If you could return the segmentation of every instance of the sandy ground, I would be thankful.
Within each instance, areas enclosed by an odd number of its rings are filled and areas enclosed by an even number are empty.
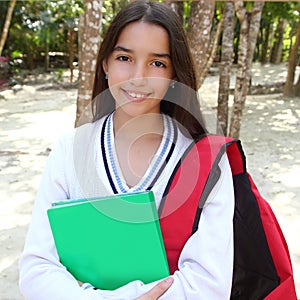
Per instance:
[[[59,135],[73,127],[75,115],[76,90],[40,89],[46,85],[38,80],[36,83],[23,85],[19,91],[6,90],[0,93],[0,230],[1,234],[0,239],[0,300],[24,300],[18,289],[18,259],[22,250],[29,222],[33,202],[48,152]],[[241,133],[241,137],[248,161],[248,168],[263,195],[268,199],[276,215],[284,233],[290,249],[297,289],[298,298],[300,294],[300,240],[297,233],[300,229],[300,143],[299,139],[300,127],[300,99],[294,99],[284,100],[280,94],[259,96],[248,96]],[[285,66],[269,66],[261,67],[256,65],[253,69],[253,84],[278,81],[284,81],[286,70]],[[217,76],[210,76],[206,80],[201,90],[202,97],[207,106],[215,108],[218,82]],[[210,112],[214,114],[214,108]]]

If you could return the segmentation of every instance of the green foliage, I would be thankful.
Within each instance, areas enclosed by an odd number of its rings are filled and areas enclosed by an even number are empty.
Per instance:
[[[4,17],[6,14],[8,9],[9,1],[0,1],[0,9],[1,13],[0,24],[0,29],[2,33],[2,29],[5,21],[5,17]]]
[[[11,55],[11,59],[14,60],[20,57],[22,57],[22,53],[23,54],[21,51],[17,50],[16,50],[14,51],[13,51]]]
[[[188,22],[190,14],[191,8],[191,2],[193,1],[185,1],[183,7],[183,25],[186,31],[188,28]]]
[[[64,69],[60,68],[58,69],[57,69],[53,72],[54,74],[54,81],[57,82],[61,82],[63,77],[64,71]]]
[[[12,21],[8,39],[4,53],[11,56],[14,51],[19,51],[23,53],[26,61],[29,57],[36,62],[35,66],[41,64],[43,59],[43,54],[49,51],[58,52],[65,52],[68,47],[68,30],[71,28],[78,32],[79,20],[80,15],[83,11],[83,0],[68,0],[46,1],[25,0],[23,1],[17,1]],[[0,5],[3,6],[3,5],[0,0]]]
[[[295,2],[286,1],[284,2],[265,2],[262,16],[261,25],[261,40],[265,43],[262,47],[268,47],[268,56],[271,57],[272,62],[272,57],[271,49],[275,50],[278,46],[277,44],[282,42],[282,61],[287,61],[288,59],[292,41],[293,39],[292,37],[296,35],[298,20],[299,22],[299,18],[300,2]],[[281,36],[278,30],[281,20],[286,20],[287,24],[283,36]]]
[[[283,2],[265,2],[263,12],[263,18],[268,20],[269,21],[276,21],[276,20],[281,18],[289,20],[295,19],[296,16],[295,13],[300,7],[298,2],[292,2],[287,1]]]
[[[71,29],[78,33],[80,15],[84,10],[84,0],[51,0],[47,1],[25,0],[21,0],[16,3],[8,38],[3,54],[15,58],[16,53],[22,54],[27,67],[31,68],[43,65],[44,55],[47,51],[66,53],[69,45],[69,37],[68,33]],[[294,40],[299,19],[300,3],[287,1],[277,2],[271,2],[267,1],[264,6],[261,24],[260,36],[258,42],[256,57],[260,59],[261,55],[260,51],[264,48],[265,39],[269,38],[268,43],[270,48],[276,42],[277,38],[274,33],[281,19],[286,19],[288,23],[283,39],[283,60],[287,60],[291,44]],[[102,32],[101,35],[103,36],[112,20],[119,10],[129,3],[131,0],[103,0]],[[191,7],[192,0],[183,1],[183,17],[184,27],[187,28]],[[213,21],[216,23],[222,18],[224,2],[216,2],[216,15]],[[5,16],[10,1],[0,1],[0,10],[3,16]],[[237,49],[239,41],[239,25],[237,21],[236,25],[234,41],[234,48]],[[250,12],[253,6],[253,2],[246,0],[245,5],[246,9]],[[0,32],[2,30],[5,18],[0,18]],[[271,35],[267,38],[267,28],[273,32],[273,36],[271,41]],[[77,35],[75,41],[77,44]],[[165,0],[157,0],[162,2]]]
[[[113,1],[105,0],[103,1],[102,16],[102,36],[104,35],[109,25],[117,13],[131,1],[129,0],[123,0]]]

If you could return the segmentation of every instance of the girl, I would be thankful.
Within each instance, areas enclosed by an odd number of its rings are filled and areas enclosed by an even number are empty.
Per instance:
[[[164,281],[145,284],[140,281],[134,281],[114,291],[104,291],[93,288],[90,284],[78,282],[64,267],[59,261],[46,213],[52,202],[64,199],[73,199],[149,190],[154,192],[157,209],[163,203],[162,198],[172,172],[187,148],[197,139],[206,132],[202,121],[197,93],[198,88],[194,68],[186,39],[178,17],[171,9],[161,3],[145,1],[134,1],[118,14],[112,23],[101,45],[98,57],[93,96],[93,122],[82,126],[60,139],[50,155],[42,179],[35,204],[30,227],[24,251],[20,259],[20,289],[27,299],[47,300],[52,299],[141,299],[207,299],[220,300],[229,299],[230,295],[233,267],[233,216],[234,206],[232,177],[226,153],[220,162],[221,176],[208,198],[200,219],[199,228],[187,241],[180,253],[171,276]]]

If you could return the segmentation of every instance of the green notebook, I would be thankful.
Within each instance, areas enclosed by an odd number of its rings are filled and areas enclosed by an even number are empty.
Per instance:
[[[47,212],[55,243],[61,262],[76,279],[82,282],[88,282],[97,288],[113,290],[134,280],[140,280],[147,283],[169,276],[169,270],[157,212],[152,191],[139,193],[125,194],[102,198],[61,202],[57,203]]]

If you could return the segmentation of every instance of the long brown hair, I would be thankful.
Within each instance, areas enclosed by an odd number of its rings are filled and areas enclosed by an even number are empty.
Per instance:
[[[110,25],[103,40],[98,54],[96,71],[93,92],[93,101],[92,108],[94,122],[115,109],[115,101],[110,92],[102,65],[103,61],[109,57],[113,50],[123,29],[130,23],[138,21],[145,22],[163,27],[168,32],[170,47],[170,54],[176,80],[174,88],[169,88],[164,98],[161,102],[161,112],[170,116],[182,125],[188,132],[187,134],[191,136],[195,139],[206,132],[200,109],[199,101],[197,93],[198,87],[194,65],[184,30],[176,13],[169,7],[161,3],[142,0],[138,0],[131,3],[119,12]]]

